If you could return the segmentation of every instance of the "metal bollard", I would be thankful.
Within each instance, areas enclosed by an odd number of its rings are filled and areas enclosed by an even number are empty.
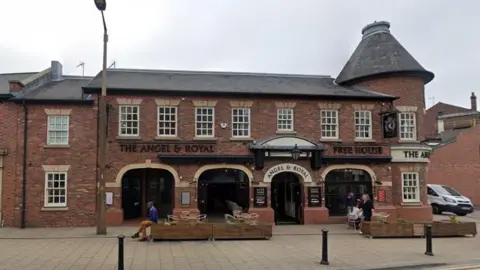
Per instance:
[[[118,270],[124,270],[124,240],[125,236],[122,234],[118,236]]]
[[[328,229],[322,229],[322,259],[320,263],[320,264],[325,265],[329,265],[328,258]]]
[[[434,256],[432,249],[432,226],[430,225],[425,225],[425,230],[426,246],[426,250],[425,255],[430,256]]]

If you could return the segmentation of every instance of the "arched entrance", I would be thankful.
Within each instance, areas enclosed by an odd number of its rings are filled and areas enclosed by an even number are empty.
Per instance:
[[[147,212],[146,204],[148,201],[152,201],[157,209],[160,218],[166,217],[167,214],[172,214],[174,203],[174,193],[176,177],[170,170],[159,168],[151,168],[145,167],[141,168],[136,168],[125,171],[121,179],[122,193],[122,200],[123,216],[124,220],[134,219],[146,216]]]
[[[277,174],[272,178],[271,187],[271,206],[274,210],[275,224],[279,225],[286,224],[303,224],[303,208],[301,204],[303,196],[303,186],[297,174],[290,172],[283,172],[278,174]]]
[[[270,204],[274,211],[275,222],[277,225],[286,224],[303,224],[303,213],[304,183],[312,183],[312,178],[310,173],[305,167],[290,163],[282,163],[269,168],[264,175],[264,182],[271,182],[270,191]]]
[[[333,168],[327,171],[324,178],[325,180],[325,205],[329,210],[329,216],[343,216],[348,213],[347,200],[348,195],[351,191],[355,196],[355,200],[360,199],[363,194],[369,194],[372,199],[373,185],[371,171],[353,166],[352,167],[338,168]]]
[[[207,215],[209,219],[216,218],[223,219],[225,214],[233,214],[233,211],[242,211],[247,212],[250,204],[250,181],[251,173],[245,169],[230,166],[226,166],[222,168],[217,167],[205,168],[199,170],[197,181],[198,196],[197,200],[199,212]]]

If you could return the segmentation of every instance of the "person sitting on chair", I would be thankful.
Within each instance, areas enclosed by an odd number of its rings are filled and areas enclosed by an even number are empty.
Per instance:
[[[146,230],[149,227],[153,224],[156,224],[158,221],[158,213],[157,209],[153,206],[153,202],[149,201],[147,204],[147,208],[149,209],[149,213],[147,218],[148,219],[141,222],[139,230],[131,237],[133,238],[139,238],[141,233],[142,237],[139,241],[146,241],[148,240]]]

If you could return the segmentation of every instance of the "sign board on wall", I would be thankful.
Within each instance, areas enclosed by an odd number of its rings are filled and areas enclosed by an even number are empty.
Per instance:
[[[264,176],[264,182],[271,182],[274,176],[280,173],[285,172],[291,172],[296,174],[303,178],[304,179],[302,179],[304,183],[308,182],[312,182],[312,178],[310,172],[305,168],[301,166],[295,164],[289,163],[281,163],[283,164],[279,164],[272,167],[267,170]]]
[[[333,145],[335,146],[328,147],[325,152],[323,156],[336,157],[386,157],[390,156],[390,150],[388,145],[373,145],[375,146],[367,145]]]
[[[267,188],[265,187],[254,187],[254,207],[259,208],[264,208],[268,206],[267,201]]]
[[[396,146],[392,146],[391,148],[392,162],[429,162],[429,158],[431,154],[432,150],[430,147],[421,146],[421,147],[416,148],[410,147]]]

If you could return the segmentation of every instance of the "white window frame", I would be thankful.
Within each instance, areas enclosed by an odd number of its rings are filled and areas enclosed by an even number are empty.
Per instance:
[[[232,128],[231,126],[232,132],[232,137],[237,138],[250,138],[251,136],[251,112],[250,108],[232,108]],[[240,131],[238,130],[242,130],[248,134],[245,135],[235,135],[235,131]],[[238,118],[243,118],[241,119],[247,118],[247,122],[243,122],[235,121],[235,116]],[[235,125],[244,125],[246,124],[247,125],[247,129],[241,128],[235,128]],[[246,117],[245,114],[241,115],[235,114],[236,111],[242,111],[247,113]]]
[[[48,115],[47,118],[47,145],[68,145],[69,143],[69,123],[70,117],[67,115]],[[66,124],[67,128],[66,130],[60,129],[51,129],[51,123],[53,118],[57,119],[61,119],[65,118],[66,120]],[[50,136],[50,132],[66,132],[66,142],[52,142],[52,137]]]
[[[277,108],[277,131],[282,132],[293,132],[294,130],[294,109],[292,108]],[[280,128],[280,121],[287,121],[289,120],[291,121],[290,126],[291,124],[291,128]],[[290,112],[291,118],[292,119],[280,119],[280,114],[281,116],[282,112]]]
[[[118,106],[119,113],[118,118],[119,116],[118,127],[118,135],[122,137],[138,137],[140,134],[140,106],[138,105],[122,105],[124,104]],[[122,120],[122,108],[126,108],[128,107],[133,107],[137,108],[137,121],[136,119],[137,125],[137,129],[136,127],[137,133],[135,134],[122,134],[122,123],[125,122],[136,122],[133,120]],[[127,127],[124,128],[127,129]]]
[[[399,134],[399,139],[403,141],[416,141],[417,139],[417,130],[416,113],[414,112],[401,112],[398,114],[399,128],[398,130]],[[402,116],[407,116],[405,115],[413,116],[412,119],[404,120],[405,121],[409,121],[413,120],[413,127],[410,124],[402,126]],[[409,128],[413,128],[412,132],[402,132],[402,127]],[[413,136],[411,137],[402,137],[403,134],[410,134]]]
[[[320,117],[321,137],[323,139],[338,139],[339,137],[339,114],[338,110],[321,110],[320,113]],[[326,132],[334,132],[335,136],[326,136]],[[328,120],[326,119],[335,120],[330,123],[324,122],[324,120]],[[327,116],[327,113],[330,113],[330,117]],[[332,128],[334,129],[327,129],[327,127],[330,128],[334,127]],[[336,115],[333,118],[332,115]],[[325,118],[324,116],[325,113]]]
[[[355,139],[358,140],[371,140],[372,138],[372,112],[369,110],[359,110],[354,112],[354,125]],[[363,133],[366,131],[364,130],[360,130],[362,131],[357,130],[357,128],[367,126],[366,124],[357,124],[357,119],[368,119],[369,122],[368,127],[368,132],[369,136],[367,137],[357,137],[358,133]],[[361,118],[362,113],[364,117],[366,113],[367,115],[368,113],[368,118],[362,117]],[[357,118],[357,112],[359,116]]]
[[[195,137],[200,138],[214,138],[215,136],[215,107],[195,107]],[[198,134],[199,129],[197,127],[198,124],[203,123],[211,123],[207,121],[201,121],[199,122],[197,116],[198,118],[198,111],[204,109],[211,110],[212,118],[211,124],[212,126],[212,134],[210,135],[206,135]]]
[[[68,193],[68,174],[67,172],[63,172],[47,171],[49,172],[45,172],[45,180],[44,185],[45,183],[44,192],[44,207],[67,207]],[[48,200],[49,196],[48,192],[49,190],[48,185],[49,181],[48,179],[49,175],[53,176],[57,174],[60,175],[64,175],[65,179],[64,180],[65,184],[64,188],[65,192],[65,199],[64,203],[49,203]],[[53,189],[51,190],[59,189],[60,191],[60,188],[53,188],[53,187],[49,189]]]
[[[402,194],[402,202],[409,203],[416,203],[420,202],[420,184],[419,173],[417,172],[402,172],[401,174]],[[405,196],[407,194],[405,191],[406,188],[412,188],[416,189],[412,192],[408,192],[408,194],[412,194],[416,197],[413,199],[406,199]],[[416,181],[416,186],[406,186],[404,182],[409,181],[408,176],[414,176],[413,181]]]
[[[157,106],[157,136],[160,137],[177,137],[178,135],[178,107],[176,106]],[[160,111],[161,109],[165,109],[163,110],[170,109],[170,113],[166,114],[165,112],[163,113],[164,119],[163,121],[164,125],[162,129],[165,133],[166,130],[174,131],[174,134],[160,134]],[[174,130],[170,127],[165,127],[165,124],[169,123],[171,126],[172,122],[175,126]],[[166,121],[165,118],[166,115],[170,116],[170,120]],[[175,120],[171,122],[171,120],[172,115],[173,116]],[[171,113],[172,110],[176,111],[175,112]]]

